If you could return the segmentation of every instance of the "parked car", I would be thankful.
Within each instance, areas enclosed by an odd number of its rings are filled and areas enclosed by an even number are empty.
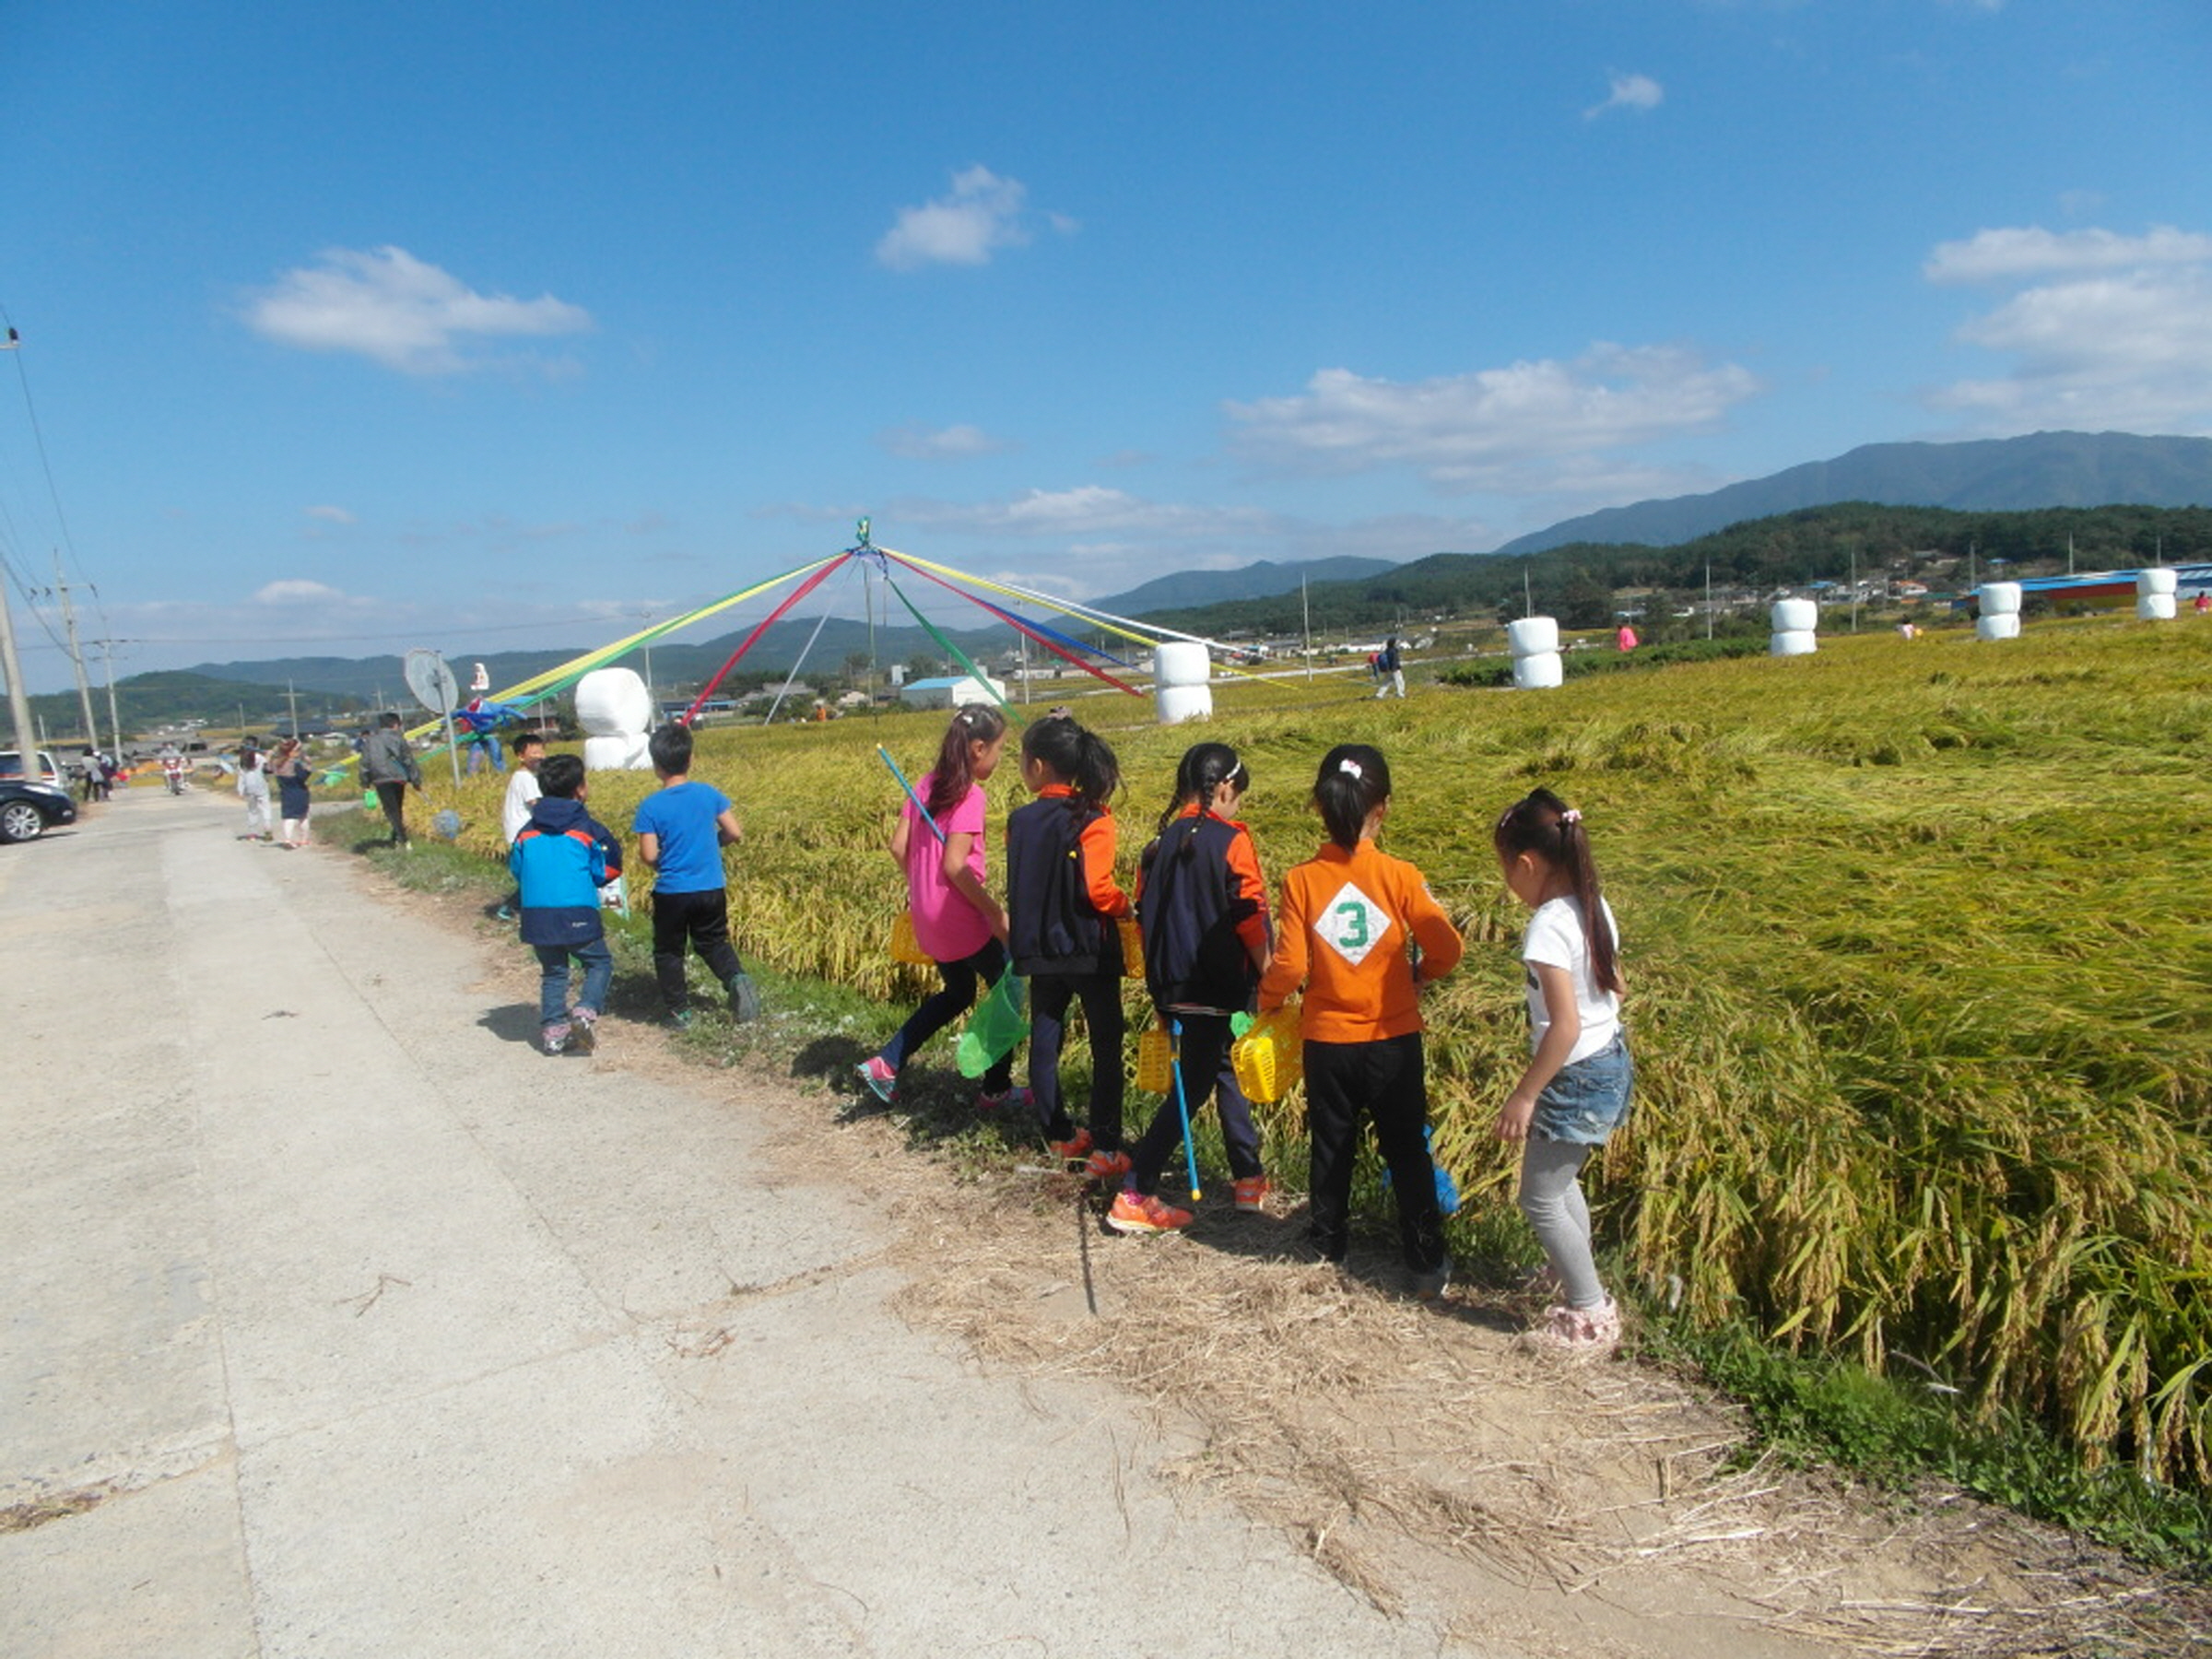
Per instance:
[[[65,780],[52,752],[41,747],[37,752],[41,781],[60,785]],[[22,777],[21,753],[16,750],[0,750],[0,779]]]
[[[74,822],[77,811],[66,790],[61,786],[12,779],[0,779],[0,842],[26,841],[36,839],[49,828]]]

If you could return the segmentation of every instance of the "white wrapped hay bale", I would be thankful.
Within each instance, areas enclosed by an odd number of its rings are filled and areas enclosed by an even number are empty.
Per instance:
[[[2156,567],[2139,571],[2136,579],[2137,596],[2175,595],[2178,588],[2178,573],[2172,568]]]
[[[1515,657],[1512,665],[1513,683],[1518,689],[1558,688],[1563,682],[1563,661],[1557,650]]]
[[[586,674],[576,683],[575,700],[578,721],[588,735],[609,735],[632,732],[642,734],[651,727],[653,702],[641,677],[629,668],[600,668]]]
[[[2139,594],[2136,612],[2139,620],[2171,620],[2177,617],[2177,599],[2175,594],[2167,592]]]
[[[1510,652],[1515,660],[1557,653],[1559,649],[1559,630],[1556,619],[1549,617],[1530,617],[1509,622],[1507,630]]]
[[[1159,724],[1173,724],[1212,715],[1210,655],[1206,645],[1199,641],[1170,641],[1156,646],[1154,654],[1156,716]]]
[[[1977,638],[1983,641],[2001,641],[2018,638],[2020,631],[2020,617],[2016,613],[1983,614],[1976,622]]]
[[[2013,582],[1991,582],[1983,583],[1978,590],[1979,609],[1983,617],[2012,615],[2017,617],[2022,606],[2022,585]]]
[[[1814,600],[1801,598],[1778,600],[1771,604],[1770,617],[1771,633],[1777,636],[1786,633],[1812,635],[1818,627],[1818,606]]]
[[[583,756],[587,771],[645,770],[651,767],[646,740],[653,712],[651,696],[640,676],[629,668],[601,668],[586,674],[576,683],[575,699],[578,720],[587,734]]]
[[[1770,633],[1770,655],[1779,657],[1788,657],[1812,654],[1818,652],[1818,637],[1816,632],[1809,629],[1777,629]]]
[[[1160,685],[1156,688],[1156,709],[1158,723],[1163,724],[1178,724],[1191,720],[1209,718],[1213,712],[1210,685]]]

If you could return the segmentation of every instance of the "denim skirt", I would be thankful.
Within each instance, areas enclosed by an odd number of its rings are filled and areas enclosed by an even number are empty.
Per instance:
[[[1538,1096],[1530,1133],[1548,1140],[1601,1147],[1628,1116],[1633,1084],[1633,1063],[1623,1035],[1618,1033],[1606,1048],[1563,1067]]]

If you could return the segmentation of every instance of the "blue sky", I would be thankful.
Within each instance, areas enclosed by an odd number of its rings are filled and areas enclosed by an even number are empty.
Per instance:
[[[854,6],[18,2],[0,64],[0,304],[24,345],[0,362],[0,544],[21,582],[51,585],[54,547],[123,672],[237,658],[592,643],[844,546],[864,512],[885,545],[1092,597],[1176,570],[1332,555],[1475,551],[1593,507],[1710,488],[1873,441],[2074,429],[2212,432],[2212,10],[2195,0],[1531,0],[1520,4]],[[17,591],[29,683],[54,688],[67,668]]]

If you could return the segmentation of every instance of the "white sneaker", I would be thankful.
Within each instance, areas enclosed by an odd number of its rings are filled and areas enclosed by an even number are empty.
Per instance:
[[[1566,1357],[1597,1359],[1610,1354],[1618,1345],[1623,1329],[1618,1304],[1611,1298],[1591,1310],[1557,1305],[1547,1309],[1544,1324],[1523,1335],[1519,1344],[1527,1349]]]

